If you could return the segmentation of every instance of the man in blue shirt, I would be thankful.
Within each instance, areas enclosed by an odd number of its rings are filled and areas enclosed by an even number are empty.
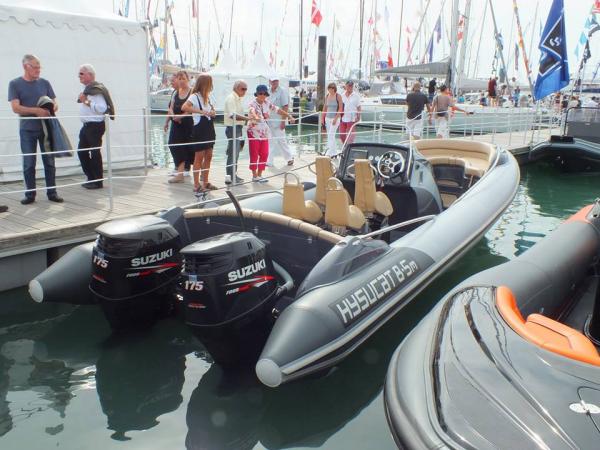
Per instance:
[[[25,205],[34,203],[36,194],[36,160],[37,144],[39,143],[44,167],[46,186],[46,193],[49,200],[58,203],[62,203],[63,199],[57,195],[55,184],[55,167],[54,156],[44,148],[44,136],[41,121],[27,118],[32,117],[49,117],[51,112],[37,106],[39,98],[43,96],[49,96],[54,102],[54,111],[57,111],[58,107],[52,87],[48,81],[40,77],[41,67],[40,61],[35,55],[26,54],[22,60],[24,75],[9,82],[8,96],[13,112],[26,119],[21,119],[19,128],[21,149],[23,156],[23,170],[25,183],[27,191],[21,203]]]

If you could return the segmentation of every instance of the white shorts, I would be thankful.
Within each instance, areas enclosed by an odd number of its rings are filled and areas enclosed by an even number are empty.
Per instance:
[[[406,122],[406,127],[407,133],[411,136],[421,137],[422,135],[423,126],[423,122],[422,118],[416,118],[414,119],[407,119]]]
[[[447,118],[436,118],[435,123],[436,131],[436,135],[441,137],[445,139],[449,139],[449,122]]]

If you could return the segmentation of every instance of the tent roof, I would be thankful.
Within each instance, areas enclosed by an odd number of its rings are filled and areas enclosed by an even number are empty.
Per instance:
[[[211,70],[210,73],[211,75],[226,74],[238,74],[242,72],[240,68],[229,50],[224,50],[223,53],[219,59],[218,65]]]
[[[429,63],[394,67],[378,70],[377,69],[376,74],[393,74],[408,77],[425,77],[438,76],[443,77],[447,76],[449,69],[449,60],[447,57],[446,59],[436,62]]]
[[[243,71],[243,75],[248,76],[261,76],[267,78],[276,75],[276,72],[270,67],[265,58],[261,50],[257,49],[254,59]]]
[[[64,0],[60,2],[49,2],[45,0],[0,0],[0,22],[5,22],[12,19],[23,25],[30,22],[41,28],[49,26],[56,28],[67,27],[71,29],[83,28],[87,30],[97,29],[104,33],[112,31],[117,34],[124,33],[133,34],[144,31],[137,21],[108,12],[104,9],[99,7],[97,2],[74,0]]]

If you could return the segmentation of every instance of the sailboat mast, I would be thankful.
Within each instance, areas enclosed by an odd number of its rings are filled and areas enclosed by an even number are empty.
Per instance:
[[[402,45],[402,36],[403,22],[404,4],[404,0],[402,0],[401,4],[400,21],[400,25],[398,43],[398,48],[397,57],[396,62],[397,60],[397,65],[400,65],[400,53]]]
[[[459,0],[453,0],[452,6],[451,25],[450,55],[448,74],[446,81],[450,88],[451,92],[456,93],[457,84],[454,76],[456,73],[457,38],[457,34],[459,15],[458,7],[459,5]]]
[[[228,50],[231,50],[231,45],[232,29],[232,25],[234,12],[234,8],[235,0],[232,0],[231,7],[230,21],[229,28],[228,46]]]
[[[471,77],[475,78],[476,76],[477,68],[477,64],[479,56],[481,43],[483,39],[483,33],[485,26],[485,21],[487,13],[487,7],[488,3],[486,1],[484,4],[484,9],[483,16],[481,22],[481,26],[480,37],[478,42],[475,60],[475,63]],[[469,69],[470,67],[470,60],[471,56],[470,54],[469,61]]]
[[[362,79],[362,70],[363,48],[363,38],[364,16],[364,0],[360,0],[359,7],[359,65],[359,69],[358,76],[359,80]]]
[[[303,80],[303,67],[302,55],[303,27],[303,0],[300,0],[299,11],[299,80]]]
[[[199,8],[199,4],[198,0],[192,0],[196,2],[196,33],[195,37],[196,43],[196,53],[197,51],[196,60],[196,70],[201,70],[200,44],[199,23],[199,15],[200,17]]]
[[[516,20],[519,37],[519,45],[523,54],[523,59],[529,85],[531,92],[533,92],[533,84],[531,78],[531,73],[529,67],[529,61],[527,55],[523,38],[523,34],[521,25],[518,10],[517,1],[513,0],[513,4],[514,12]]]
[[[502,48],[499,41],[499,34],[495,15],[492,0],[489,0],[490,11],[493,21],[496,47],[500,54],[501,63],[506,77],[505,79],[507,87],[510,87],[510,82],[508,76],[506,65]]]
[[[420,36],[420,32],[423,26],[424,21],[427,13],[428,8],[432,0],[428,0],[427,4],[426,5],[420,22],[414,39],[409,50],[406,61],[407,65],[412,55],[413,50],[418,37]]]
[[[165,6],[164,30],[164,46],[163,59],[163,63],[164,65],[164,61],[168,61],[168,27],[169,13],[168,0],[165,0],[164,4]]]
[[[465,66],[466,52],[467,48],[466,45],[468,38],[468,32],[470,20],[470,16],[471,0],[466,0],[464,13],[463,17],[464,23],[461,46],[460,52],[460,56],[456,78],[456,85],[457,89],[460,88],[461,80],[464,75],[465,71]],[[455,33],[459,32],[456,29]]]
[[[528,53],[530,57],[532,57],[533,45],[534,38],[539,6],[539,0],[537,2],[531,29],[531,37],[530,41],[529,52]],[[531,76],[531,72],[527,75]]]

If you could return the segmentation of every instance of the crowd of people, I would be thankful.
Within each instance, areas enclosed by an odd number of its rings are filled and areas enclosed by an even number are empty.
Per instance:
[[[292,124],[295,120],[288,112],[289,96],[279,85],[279,79],[274,76],[269,81],[270,86],[259,84],[253,94],[254,98],[245,111],[242,98],[247,94],[248,86],[244,80],[234,81],[232,92],[225,99],[223,117],[227,142],[225,184],[240,183],[245,180],[237,174],[238,158],[245,145],[244,126],[248,140],[249,166],[253,182],[264,183],[269,182],[263,175],[267,166],[273,166],[273,157],[275,152],[279,152],[291,167],[294,163],[294,150],[289,146],[285,134],[286,119]],[[199,194],[219,188],[209,181],[210,169],[216,137],[214,122],[216,112],[211,100],[211,93],[213,89],[212,77],[205,73],[197,76],[193,89],[189,85],[189,75],[183,70],[172,76],[171,85],[174,89],[164,127],[169,132],[168,143],[175,166],[175,172],[168,183],[179,183],[184,181],[184,175],[191,169],[193,173],[194,191]]]

